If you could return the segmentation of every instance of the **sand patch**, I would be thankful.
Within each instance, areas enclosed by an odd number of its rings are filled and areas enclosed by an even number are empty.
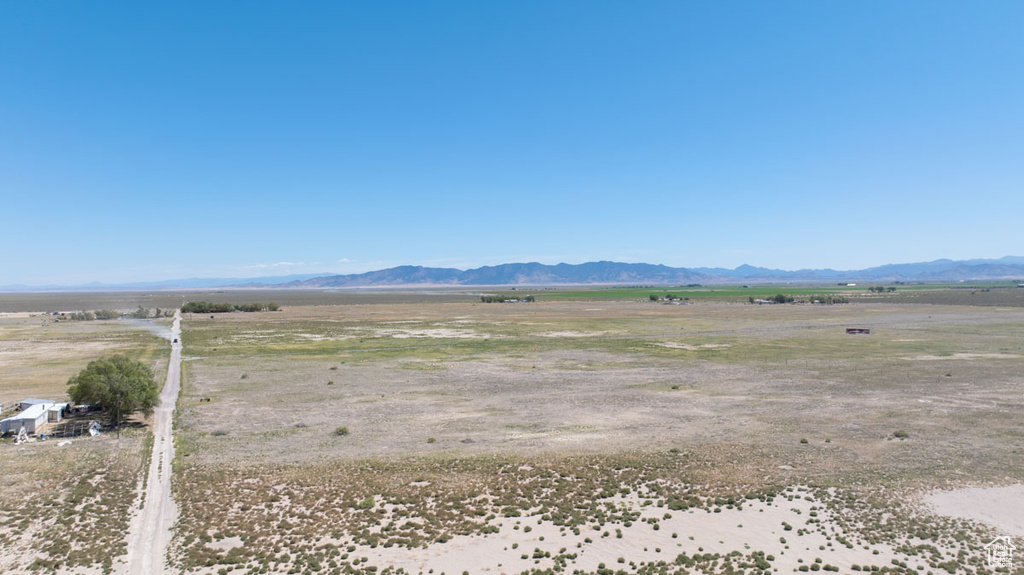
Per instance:
[[[655,344],[656,345],[672,349],[680,349],[690,351],[696,351],[708,349],[728,348],[731,344],[708,344],[694,345],[671,342],[663,342]]]
[[[348,335],[326,335],[320,334],[298,333],[294,333],[295,337],[310,341],[335,341],[351,339],[355,339],[356,336]]]
[[[207,546],[213,549],[228,551],[234,548],[243,546],[244,544],[243,540],[238,536],[229,537],[208,543]]]
[[[374,331],[379,336],[389,336],[396,339],[419,338],[458,339],[486,339],[499,336],[488,334],[482,334],[470,329],[454,329],[437,328],[433,329],[379,329]]]
[[[1002,487],[984,487],[932,492],[925,497],[923,502],[939,515],[975,520],[991,526],[1004,533],[1019,537],[1024,537],[1024,484]]]
[[[603,331],[588,332],[568,331],[553,331],[549,332],[545,332],[536,334],[541,337],[560,338],[571,338],[596,337],[605,335],[609,332]]]
[[[947,356],[925,355],[906,357],[900,358],[905,360],[916,361],[956,360],[994,359],[1016,359],[1023,356],[1012,354],[982,353],[955,353]]]

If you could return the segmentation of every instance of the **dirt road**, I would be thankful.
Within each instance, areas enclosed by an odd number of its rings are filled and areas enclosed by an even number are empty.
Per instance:
[[[160,405],[154,410],[153,423],[154,445],[146,485],[143,508],[132,519],[128,536],[128,561],[126,573],[130,575],[154,575],[167,572],[165,567],[167,550],[172,534],[171,530],[177,517],[177,507],[172,498],[171,487],[171,473],[174,450],[172,435],[172,423],[174,410],[180,387],[181,346],[180,339],[180,311],[175,317],[171,331],[172,349],[166,382],[160,395]]]

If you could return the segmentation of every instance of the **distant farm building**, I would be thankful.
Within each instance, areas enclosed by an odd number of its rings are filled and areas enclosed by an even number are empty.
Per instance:
[[[846,328],[846,334],[864,334],[866,335],[871,333],[869,328]]]

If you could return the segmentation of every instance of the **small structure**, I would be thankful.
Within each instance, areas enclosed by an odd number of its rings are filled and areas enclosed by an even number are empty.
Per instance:
[[[846,328],[846,334],[863,334],[867,335],[871,333],[869,328]]]
[[[70,410],[69,403],[54,403],[47,409],[47,423],[59,423]]]
[[[34,398],[28,398],[19,402],[19,410],[23,411],[27,409],[33,405],[46,404],[54,404],[55,402],[51,400],[47,400]]]

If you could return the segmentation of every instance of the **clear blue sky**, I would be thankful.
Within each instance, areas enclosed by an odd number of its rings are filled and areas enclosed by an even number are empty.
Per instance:
[[[753,265],[790,269],[817,267],[850,269],[895,262],[1024,255],[1024,2],[770,2],[474,1],[458,2],[51,2],[0,2],[0,285],[132,281],[202,276],[243,277],[324,271],[346,273],[409,264],[466,268],[506,262],[638,261],[688,267]]]

